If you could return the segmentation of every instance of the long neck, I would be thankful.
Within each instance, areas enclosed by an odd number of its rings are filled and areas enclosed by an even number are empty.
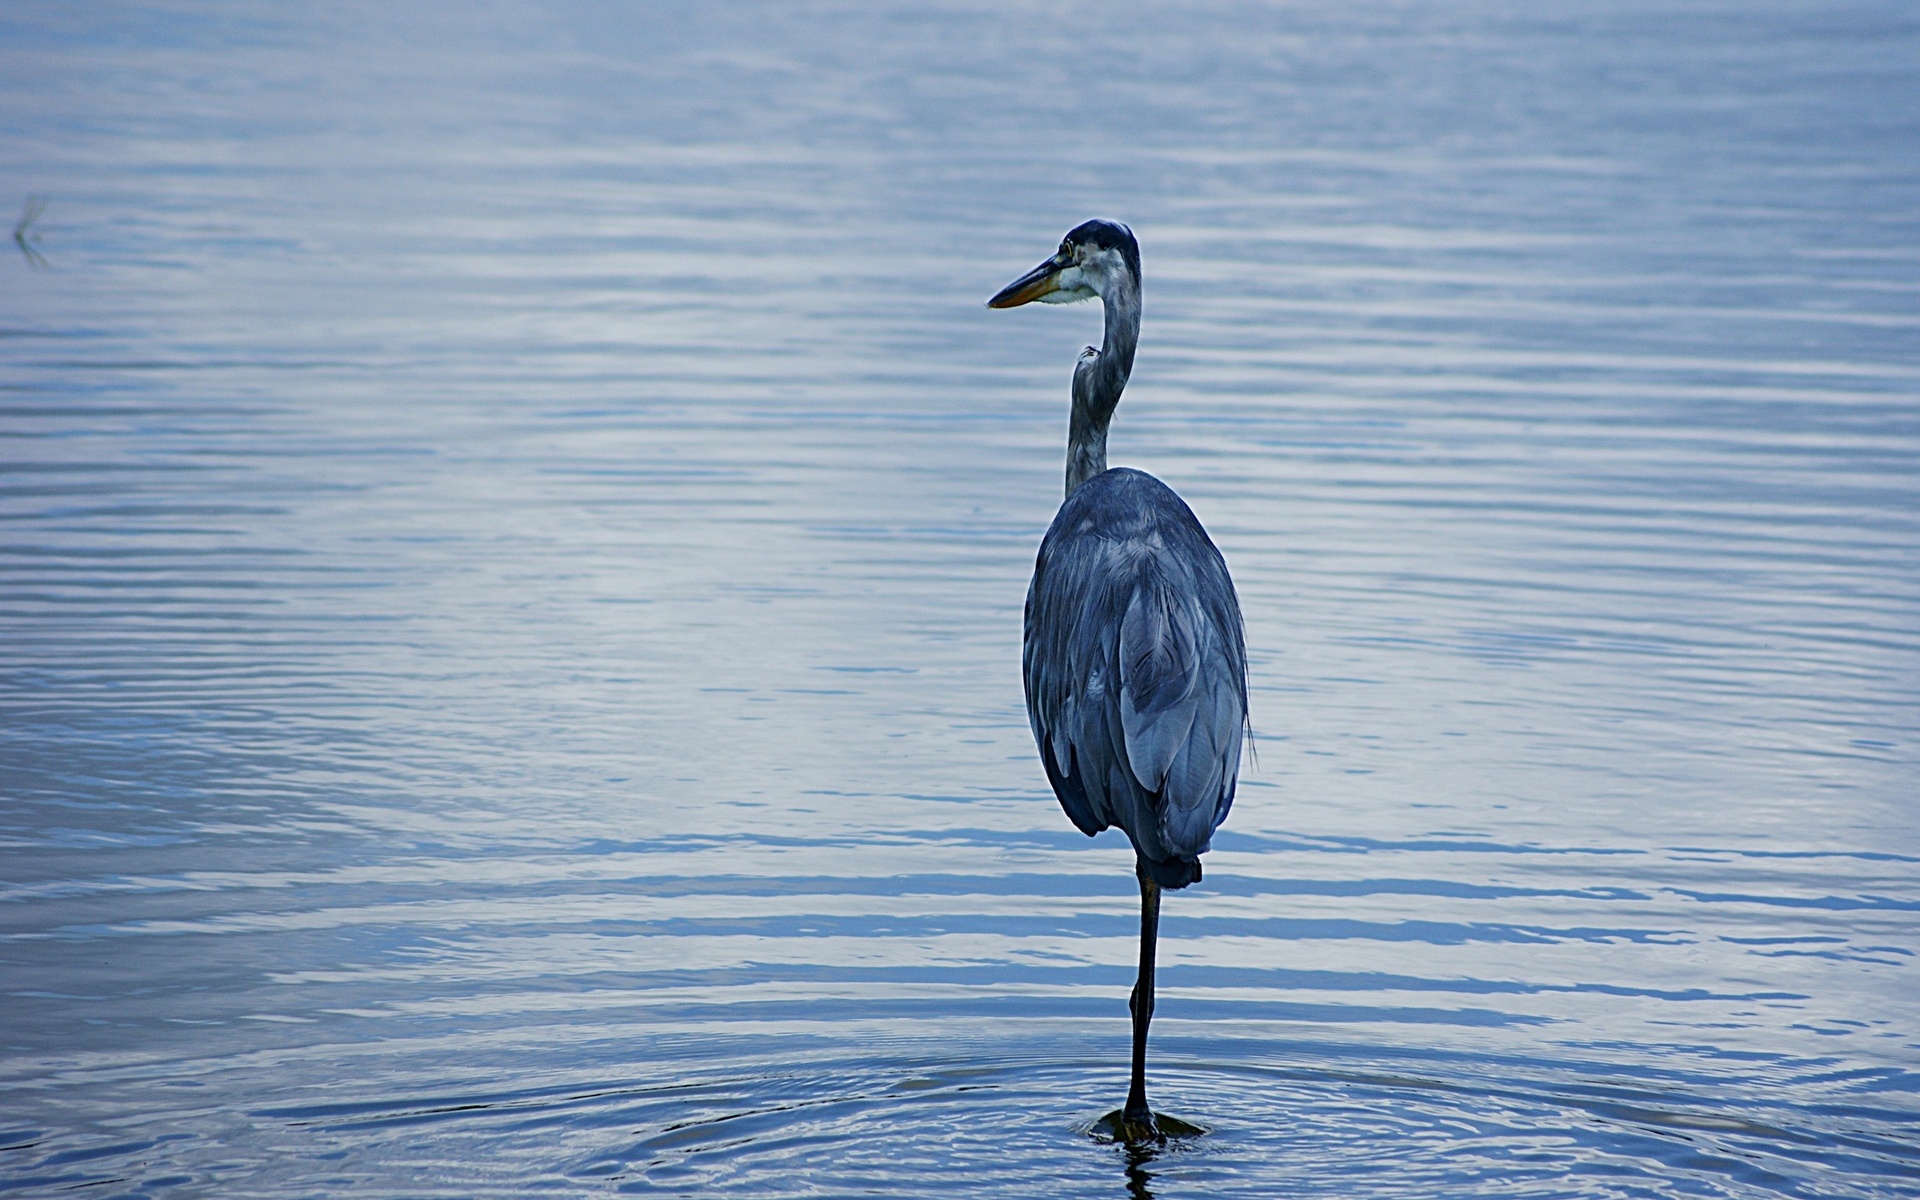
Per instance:
[[[1070,497],[1080,485],[1107,469],[1106,448],[1108,426],[1130,375],[1137,345],[1141,311],[1139,283],[1123,272],[1103,295],[1105,333],[1102,348],[1084,352],[1074,372],[1066,473],[1066,494]]]

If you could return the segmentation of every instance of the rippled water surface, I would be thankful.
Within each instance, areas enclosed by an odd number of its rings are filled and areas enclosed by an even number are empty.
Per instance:
[[[0,12],[0,206],[47,201],[0,266],[0,1191],[101,1196],[1915,1196],[1920,1169],[1920,20],[1898,3],[777,6],[15,4]],[[1057,810],[1031,749],[1018,678],[1021,605],[1034,549],[1059,499],[1068,372],[1098,307],[986,311],[981,302],[1091,214],[1129,220],[1144,245],[1146,329],[1111,451],[1179,488],[1225,550],[1248,615],[1256,754],[1201,885],[1167,899],[1151,1072],[1157,1105],[1210,1131],[1154,1155],[1100,1143],[1085,1128],[1123,1095],[1137,900],[1123,838],[1082,839]]]

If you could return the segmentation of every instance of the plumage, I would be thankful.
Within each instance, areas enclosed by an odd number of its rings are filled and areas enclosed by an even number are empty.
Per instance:
[[[1106,466],[1107,430],[1133,365],[1142,308],[1138,243],[1127,226],[1096,219],[1070,231],[1055,254],[988,301],[995,308],[1101,297],[1105,330],[1103,344],[1081,352],[1072,377],[1065,499],[1041,544],[1024,611],[1023,672],[1029,719],[1047,778],[1068,818],[1089,837],[1117,825],[1133,843],[1142,898],[1140,969],[1130,1004],[1134,1030],[1132,1074],[1126,1107],[1105,1120],[1112,1133],[1128,1141],[1164,1138],[1167,1126],[1146,1105],[1144,1073],[1161,890],[1183,888],[1201,879],[1200,858],[1232,806],[1247,723],[1246,659],[1241,614],[1225,561],[1187,505],[1167,486],[1143,471]]]
[[[1200,878],[1198,861],[1233,800],[1246,714],[1245,654],[1240,614],[1225,563],[1186,504],[1159,480],[1141,471],[1115,467],[1082,484],[1061,507],[1041,545],[1026,604],[1023,664],[1029,718],[1048,776],[1070,820],[1089,836],[1113,825],[1124,830],[1160,886],[1176,889]]]

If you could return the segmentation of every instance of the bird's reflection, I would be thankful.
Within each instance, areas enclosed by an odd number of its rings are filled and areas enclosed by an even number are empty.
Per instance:
[[[1124,1145],[1126,1161],[1126,1183],[1128,1195],[1133,1200],[1153,1200],[1154,1194],[1149,1185],[1155,1174],[1145,1168],[1155,1160],[1160,1148],[1152,1142],[1133,1142]]]
[[[1146,1168],[1164,1154],[1188,1145],[1209,1132],[1207,1128],[1164,1113],[1153,1114],[1157,1130],[1154,1136],[1139,1136],[1125,1120],[1123,1110],[1114,1110],[1092,1124],[1086,1131],[1098,1140],[1119,1148],[1124,1155],[1127,1193],[1134,1200],[1148,1200],[1155,1195],[1149,1184],[1158,1174]]]

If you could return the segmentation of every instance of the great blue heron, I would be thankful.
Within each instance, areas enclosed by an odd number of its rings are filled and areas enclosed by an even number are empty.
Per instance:
[[[1161,890],[1183,888],[1201,878],[1200,859],[1233,801],[1247,711],[1244,633],[1236,593],[1222,557],[1190,509],[1172,490],[1148,473],[1106,465],[1107,430],[1133,365],[1141,315],[1140,257],[1135,235],[1122,224],[1093,219],[1067,233],[1056,254],[991,298],[993,308],[1102,298],[1105,330],[1103,346],[1084,349],[1073,372],[1065,499],[1041,544],[1026,603],[1023,672],[1030,722],[1048,779],[1069,819],[1089,837],[1115,824],[1132,840],[1142,899],[1139,975],[1130,1002],[1133,1025],[1132,1071],[1126,1106],[1107,1123],[1116,1136],[1130,1142],[1157,1139],[1185,1124],[1152,1114],[1145,1097],[1145,1050],[1153,1008],[1155,950]]]

